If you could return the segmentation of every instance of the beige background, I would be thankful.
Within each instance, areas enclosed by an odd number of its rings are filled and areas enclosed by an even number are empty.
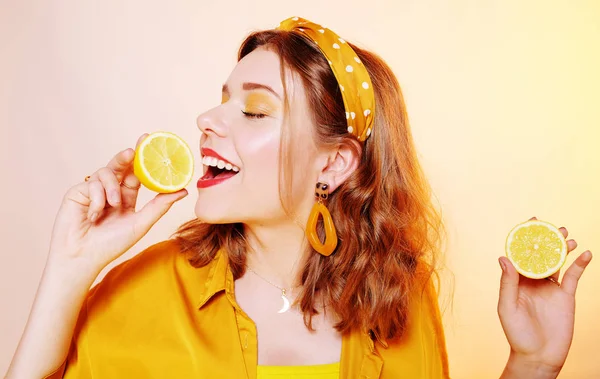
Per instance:
[[[513,225],[532,216],[567,226],[582,248],[590,248],[597,256],[580,284],[575,339],[562,378],[600,378],[600,322],[600,298],[597,292],[600,287],[600,90],[600,3],[596,1],[407,1],[308,0],[289,2],[274,0],[246,1],[171,1],[168,6],[150,1],[0,1],[0,193],[1,205],[0,236],[2,243],[0,271],[0,373],[5,372],[26,320],[44,264],[53,219],[63,193],[123,148],[131,147],[141,133],[165,128],[182,136],[196,148],[199,136],[194,117],[220,101],[220,87],[234,65],[238,45],[250,30],[274,27],[280,20],[296,14],[326,25],[347,39],[378,52],[393,67],[404,89],[418,150],[443,209],[449,232],[447,263],[454,276],[454,306],[445,306],[445,323],[453,378],[497,378],[509,351],[496,315],[499,269],[496,259],[503,251],[504,238]],[[169,213],[125,258],[162,239],[193,214],[195,186],[188,187],[192,194]],[[152,195],[144,189],[141,196],[144,203]]]

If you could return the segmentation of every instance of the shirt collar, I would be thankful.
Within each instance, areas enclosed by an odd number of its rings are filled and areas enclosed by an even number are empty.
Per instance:
[[[227,282],[232,283],[232,281],[228,281],[227,278],[231,273],[228,268],[228,258],[226,253],[221,248],[216,254],[212,261],[208,265],[208,274],[205,283],[204,288],[200,291],[197,305],[197,309],[200,309],[206,305],[213,296],[227,289]]]
[[[216,295],[222,292],[226,292],[229,299],[236,308],[233,292],[234,291],[233,280],[233,276],[229,266],[229,262],[227,254],[222,248],[216,254],[212,261],[207,265],[208,273],[203,286],[199,291],[197,303],[197,309],[202,309]],[[362,358],[358,367],[345,369],[353,372],[358,369],[364,377],[380,378],[383,363],[383,360],[376,348],[375,342],[379,342],[385,349],[388,346],[385,340],[377,337],[374,333],[363,332],[361,333],[355,332],[346,336],[348,340],[345,345],[360,347]],[[347,362],[353,358],[356,351],[342,345],[342,362]],[[358,344],[351,343],[350,339],[356,341]]]
[[[202,309],[209,301],[215,295],[223,291],[233,294],[233,277],[229,265],[227,253],[222,248],[217,251],[215,256],[208,266],[209,272],[205,281],[205,285],[199,294],[197,309]],[[388,349],[388,344],[385,338],[383,338],[372,331],[363,334],[364,341],[370,346],[370,350],[374,350],[374,342],[378,342],[384,348]]]

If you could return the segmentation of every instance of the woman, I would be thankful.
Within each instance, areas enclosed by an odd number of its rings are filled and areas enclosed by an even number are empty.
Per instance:
[[[204,172],[198,183],[197,219],[184,224],[173,238],[153,246],[109,272],[102,282],[87,292],[100,270],[133,246],[174,203],[187,195],[187,191],[158,196],[135,213],[139,182],[132,172],[133,151],[127,148],[83,182],[68,190],[55,222],[48,260],[30,318],[7,377],[126,378],[166,377],[239,378],[360,378],[434,378],[449,377],[444,337],[432,282],[441,226],[439,217],[431,204],[429,190],[416,157],[402,97],[396,78],[380,58],[347,42],[328,29],[296,17],[283,21],[277,29],[253,34],[241,45],[238,64],[224,86],[222,104],[197,117]],[[520,278],[507,258],[499,258],[503,273],[498,312],[512,352],[502,378],[556,378],[567,356],[573,333],[574,295],[577,282],[592,256],[587,251],[573,263],[558,286],[558,274],[548,280],[534,281]],[[215,160],[222,160],[227,169],[215,167]],[[569,252],[577,246],[574,240],[568,241]]]

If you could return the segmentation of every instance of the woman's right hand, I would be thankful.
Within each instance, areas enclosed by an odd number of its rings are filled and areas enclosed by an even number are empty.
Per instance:
[[[89,179],[70,188],[65,195],[55,221],[50,246],[49,261],[61,265],[73,263],[77,268],[90,270],[96,274],[112,261],[120,256],[141,239],[150,229],[170,208],[174,203],[188,195],[185,189],[169,194],[159,194],[136,213],[135,209],[139,189],[131,189],[119,183],[124,183],[133,188],[139,187],[140,183],[133,173],[134,150],[129,148],[115,155],[109,163],[92,174]],[[144,134],[138,140],[137,145],[148,135]]]

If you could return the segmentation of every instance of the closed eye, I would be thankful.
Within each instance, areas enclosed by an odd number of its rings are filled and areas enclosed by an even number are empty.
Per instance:
[[[243,111],[242,112],[245,116],[245,117],[253,119],[261,119],[267,117],[267,115],[265,114],[260,114]]]

